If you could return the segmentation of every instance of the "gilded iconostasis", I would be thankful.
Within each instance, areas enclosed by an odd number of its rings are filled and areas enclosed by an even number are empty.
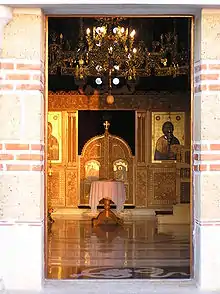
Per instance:
[[[125,184],[126,190],[126,199],[125,208],[141,208],[164,209],[169,208],[176,203],[188,203],[190,196],[190,102],[191,98],[190,89],[190,22],[188,18],[157,19],[149,18],[122,20],[123,25],[120,29],[120,34],[116,31],[120,24],[112,27],[112,20],[107,20],[94,30],[96,20],[91,18],[49,18],[49,53],[50,57],[49,70],[48,119],[48,201],[53,208],[87,208],[89,201],[89,192],[92,180],[106,178],[122,180]],[[137,50],[156,57],[160,64],[155,67],[149,68],[149,59],[144,59],[140,66],[132,54],[128,58],[132,60],[132,69],[120,61],[120,66],[124,66],[124,72],[119,70],[119,65],[112,62],[118,60],[112,52],[116,47],[108,47],[108,60],[107,69],[101,70],[94,66],[92,59],[97,50],[90,44],[95,41],[97,46],[102,46],[107,34],[117,34],[117,42],[124,42],[129,51],[131,41],[136,44],[132,49],[133,54],[138,54]],[[174,38],[176,33],[179,37],[175,39],[178,55],[168,47],[169,38]],[[105,129],[103,123],[107,121],[110,125],[108,141],[104,135]],[[168,51],[167,56],[155,50],[155,43]],[[126,31],[126,25],[136,29]],[[123,51],[116,56],[123,57]],[[82,52],[81,57],[74,52]],[[113,28],[112,32],[108,31],[109,26]],[[136,33],[138,42],[133,39]],[[70,27],[76,28],[70,32]],[[128,34],[130,39],[127,44]],[[169,36],[167,32],[171,31]],[[100,56],[100,65],[102,60]]]

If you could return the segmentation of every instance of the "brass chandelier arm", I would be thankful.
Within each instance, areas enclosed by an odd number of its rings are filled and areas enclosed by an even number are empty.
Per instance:
[[[71,48],[70,41],[66,40],[62,34],[58,35],[52,35],[49,47],[49,74],[54,75],[59,71],[64,75],[73,75],[76,79],[83,80],[90,76],[101,77],[106,75],[111,77],[115,75],[119,77],[122,76],[129,80],[135,80],[137,76],[168,76],[187,75],[189,71],[189,53],[185,50],[178,50],[178,37],[174,27],[174,31],[161,35],[160,40],[156,40],[152,42],[151,48],[150,52],[142,40],[138,42],[135,38],[136,34],[135,30],[129,26],[125,27],[119,24],[124,19],[118,18],[103,18],[98,20],[97,26],[85,29],[82,17],[80,23],[79,40],[76,48]]]

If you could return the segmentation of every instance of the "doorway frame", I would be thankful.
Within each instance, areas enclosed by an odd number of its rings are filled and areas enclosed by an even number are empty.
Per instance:
[[[191,152],[190,163],[190,229],[190,279],[183,279],[173,280],[175,279],[162,280],[158,279],[156,282],[152,280],[148,279],[137,280],[135,279],[129,279],[129,284],[133,284],[132,281],[139,284],[143,283],[151,284],[151,285],[160,283],[167,284],[171,284],[175,286],[179,285],[181,283],[188,285],[194,285],[195,274],[194,253],[193,240],[194,222],[193,213],[194,209],[193,194],[193,158],[192,154],[193,148],[193,115],[194,107],[193,109],[194,101],[194,53],[195,31],[195,14],[148,14],[144,15],[140,14],[118,14],[120,15],[113,14],[109,14],[108,17],[115,17],[121,16],[131,18],[164,18],[168,17],[175,18],[187,18],[191,19],[191,25],[190,32],[191,30],[190,47],[190,83],[191,81],[190,90],[190,97],[191,95],[190,104],[190,148]],[[45,25],[45,36],[46,42],[45,59],[45,95],[44,114],[45,130],[44,134],[45,146],[47,146],[47,133],[48,111],[48,83],[49,79],[48,70],[48,19],[52,17],[64,17],[68,18],[79,17],[89,18],[102,17],[102,15],[98,14],[46,14]],[[44,231],[44,277],[48,276],[47,275],[48,265],[47,258],[48,244],[47,246],[48,238],[48,225],[47,221],[48,201],[47,185],[48,171],[48,164],[47,160],[48,156],[47,152],[47,148],[45,148],[45,169],[44,210],[45,214]],[[59,282],[63,283],[64,282],[73,285],[83,283],[76,280],[66,279],[68,280],[56,280],[52,282],[55,286],[59,285]],[[86,278],[84,281],[85,284],[94,283],[98,281],[103,285],[103,280],[99,280],[92,281]],[[51,279],[45,278],[44,280],[47,285],[47,283],[51,284]],[[121,282],[125,284],[125,280],[115,280],[116,284]],[[105,282],[114,284],[113,280],[106,279]]]

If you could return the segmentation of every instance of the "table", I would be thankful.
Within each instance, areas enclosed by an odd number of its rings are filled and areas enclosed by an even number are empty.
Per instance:
[[[125,191],[125,187],[123,182],[108,180],[104,180],[106,181],[96,181],[92,182],[90,192],[89,204],[93,213],[97,212],[97,207],[99,203],[100,200],[104,199],[104,211],[100,212],[100,214],[96,217],[98,218],[93,218],[93,224],[98,224],[102,222],[106,222],[109,218],[113,219],[116,223],[121,223],[121,220],[110,210],[110,206],[111,200],[115,203],[116,207],[116,211],[119,212],[123,209],[126,197]]]
[[[109,199],[113,201],[115,203],[116,207],[116,211],[119,212],[123,209],[126,197],[125,190],[124,182],[105,180],[102,181],[96,181],[92,182],[90,191],[89,204],[93,213],[98,211],[97,210],[97,206],[99,205],[99,201],[103,199]]]

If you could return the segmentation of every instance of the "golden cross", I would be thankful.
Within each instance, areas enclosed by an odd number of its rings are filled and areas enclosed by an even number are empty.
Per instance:
[[[105,130],[108,130],[110,126],[110,123],[106,120],[103,124],[105,128]]]

